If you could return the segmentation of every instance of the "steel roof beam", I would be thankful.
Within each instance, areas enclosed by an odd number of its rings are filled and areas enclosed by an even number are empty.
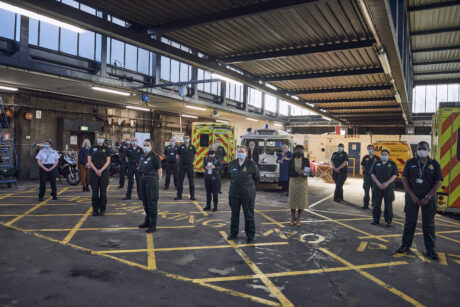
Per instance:
[[[285,92],[292,95],[311,94],[333,93],[352,92],[374,91],[376,90],[389,90],[393,89],[393,85],[377,85],[373,86],[361,86],[357,87],[335,88],[313,89],[309,89],[289,90]]]
[[[441,80],[443,79],[431,80],[419,80],[421,81],[414,80],[414,86],[421,85],[428,85],[447,84],[455,84],[459,83],[460,85],[460,78],[458,79],[449,79]]]
[[[358,41],[337,43],[314,46],[305,47],[297,48],[290,48],[281,50],[271,51],[262,51],[254,53],[240,55],[227,57],[221,59],[221,61],[227,64],[232,64],[249,61],[254,61],[272,59],[280,58],[284,57],[304,55],[320,53],[346,50],[372,47],[375,43],[375,39],[367,39]]]
[[[377,112],[363,112],[338,114],[340,113],[334,113],[337,117],[341,118],[342,117],[360,117],[369,116],[371,121],[373,121],[372,118],[375,117],[381,117],[400,118],[396,115],[401,115],[401,120],[402,118],[402,114],[400,110],[396,111],[388,111],[376,113]]]
[[[308,100],[309,103],[317,104],[330,103],[342,103],[363,102],[367,102],[388,101],[395,101],[395,97],[391,96],[389,97],[379,97],[359,98],[353,98],[341,99],[321,100]]]
[[[460,59],[449,59],[447,60],[430,61],[426,62],[414,62],[413,65],[414,66],[430,65],[447,64],[453,64],[460,63]]]
[[[456,74],[460,73],[460,70],[455,70],[451,71],[441,71],[423,72],[413,72],[414,76],[432,75],[447,74]]]
[[[312,72],[290,75],[278,76],[266,77],[262,77],[260,80],[264,82],[285,81],[295,80],[310,79],[323,78],[343,76],[352,76],[357,75],[372,74],[383,73],[383,69],[380,67],[376,68],[370,68],[347,70],[334,71],[322,72]]]
[[[427,35],[444,33],[455,32],[460,31],[460,27],[455,27],[441,28],[435,29],[423,30],[410,32],[410,35],[413,36]]]
[[[410,6],[407,8],[408,12],[413,12],[427,10],[442,8],[447,7],[460,5],[460,1],[456,0],[454,1],[448,1],[436,3],[427,4],[423,5],[415,6]]]
[[[321,109],[327,110],[331,110],[332,112],[339,111],[358,110],[377,109],[396,109],[400,110],[400,105],[398,104],[394,104],[396,105],[389,105],[369,106],[346,106],[346,109],[343,108],[345,107],[321,107]]]
[[[455,50],[460,49],[460,45],[455,45],[451,46],[445,46],[428,48],[414,49],[410,52],[414,53],[429,52],[433,52],[451,50]]]
[[[172,32],[182,30],[182,29],[196,26],[200,26],[232,19],[269,13],[269,12],[284,9],[289,9],[298,6],[319,1],[320,0],[284,0],[282,1],[274,0],[267,1],[249,5],[239,7],[220,12],[194,17],[176,22],[163,24],[151,27],[146,32],[150,34],[160,35],[168,32]]]

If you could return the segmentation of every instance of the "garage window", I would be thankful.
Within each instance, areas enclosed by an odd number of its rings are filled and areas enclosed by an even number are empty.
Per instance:
[[[200,137],[200,145],[198,146],[203,147],[208,147],[209,145],[209,135],[207,134],[201,134]]]

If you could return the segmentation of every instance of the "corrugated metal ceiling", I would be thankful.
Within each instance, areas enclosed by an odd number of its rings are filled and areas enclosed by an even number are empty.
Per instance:
[[[364,19],[357,0],[322,0],[310,1],[292,8],[273,10],[265,13],[249,15],[176,29],[164,34],[168,38],[208,55],[224,60],[229,57],[293,49],[374,39]],[[161,0],[157,1],[123,0],[107,0],[103,1],[83,0],[86,4],[104,9],[116,16],[146,28],[154,26],[171,25],[188,19],[268,1],[230,0],[209,1],[205,0]],[[276,57],[265,59],[240,61],[232,65],[251,74],[256,78],[267,76],[274,76],[348,70],[372,68],[381,66],[374,46],[291,56]],[[282,90],[290,90],[378,85],[391,85],[389,78],[384,73],[364,74],[352,74],[339,77],[327,77],[270,82]],[[300,95],[306,99],[333,99],[394,97],[393,90],[376,91],[370,90],[356,93],[346,91],[342,92],[320,93],[312,95]],[[346,107],[350,110],[355,106],[368,106],[383,105],[378,102],[370,101],[358,104],[329,104],[340,109]],[[375,109],[380,113],[386,112],[390,109]]]

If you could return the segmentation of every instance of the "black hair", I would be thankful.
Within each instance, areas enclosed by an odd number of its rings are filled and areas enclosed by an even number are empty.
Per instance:
[[[382,153],[386,152],[389,156],[390,155],[390,151],[387,149],[382,149],[381,153]]]
[[[304,146],[303,146],[299,144],[300,145],[296,145],[295,148],[295,150],[299,149],[304,150]]]
[[[429,142],[424,141],[420,141],[418,144],[418,146],[426,146],[429,150],[430,147],[428,143]]]
[[[339,143],[338,146],[340,146],[344,147],[344,144],[343,143]]]
[[[149,142],[150,144],[151,146],[152,144],[152,143],[151,139],[145,139],[144,142]]]
[[[370,143],[367,147],[367,148],[371,147],[373,148],[375,147],[371,144]]]
[[[45,139],[44,142],[46,142],[50,144],[50,146],[53,146],[53,144],[52,140],[48,138],[49,139]]]

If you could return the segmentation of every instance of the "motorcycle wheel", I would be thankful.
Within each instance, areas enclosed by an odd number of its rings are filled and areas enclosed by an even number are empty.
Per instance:
[[[67,183],[70,185],[78,185],[80,182],[80,173],[78,169],[71,169],[73,170],[69,170],[65,178],[66,178]]]

